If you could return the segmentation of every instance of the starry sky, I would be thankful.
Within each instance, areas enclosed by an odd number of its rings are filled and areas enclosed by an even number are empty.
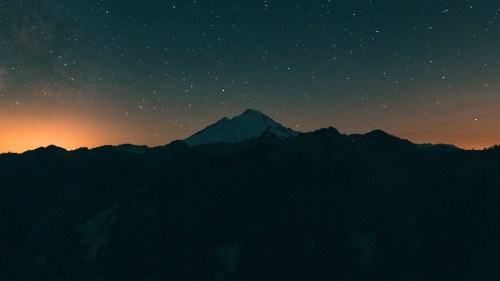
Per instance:
[[[379,129],[416,143],[451,143],[463,148],[481,149],[500,142],[500,2],[479,0],[351,1],[329,0],[190,0],[168,1],[150,0],[132,1],[90,0],[74,1],[52,0],[0,0],[0,152],[20,152],[51,144],[70,149],[127,143],[152,146],[163,145],[177,139],[183,139],[226,116],[230,118],[249,108],[260,110],[278,122],[297,131],[307,132],[331,125],[346,134],[361,133]]]

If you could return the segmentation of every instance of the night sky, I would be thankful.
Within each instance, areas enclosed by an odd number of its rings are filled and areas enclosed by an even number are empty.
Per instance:
[[[379,129],[416,143],[452,143],[463,148],[484,148],[500,142],[500,2],[479,0],[357,1],[248,0],[116,1],[104,0],[74,1],[52,0],[0,0],[0,152],[20,152],[51,144],[70,149],[127,143],[152,146],[164,145],[176,139],[183,139],[226,116],[230,118],[250,108],[259,110],[285,126],[304,133],[331,126],[346,134],[361,133]]]

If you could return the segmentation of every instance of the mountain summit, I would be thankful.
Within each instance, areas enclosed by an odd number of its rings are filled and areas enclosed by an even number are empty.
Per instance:
[[[276,122],[258,110],[247,109],[244,113],[231,119],[225,117],[197,133],[182,141],[191,146],[219,143],[233,143],[263,136],[269,136],[273,135],[281,139],[295,138],[299,133],[287,128]]]

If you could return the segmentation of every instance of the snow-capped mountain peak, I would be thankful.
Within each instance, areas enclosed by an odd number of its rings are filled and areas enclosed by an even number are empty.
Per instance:
[[[207,127],[203,130],[182,141],[191,146],[206,144],[221,143],[233,143],[263,136],[268,136],[273,135],[281,139],[286,139],[293,138],[299,134],[289,128],[284,127],[258,110],[248,109],[243,113],[230,119],[224,117],[217,122]]]

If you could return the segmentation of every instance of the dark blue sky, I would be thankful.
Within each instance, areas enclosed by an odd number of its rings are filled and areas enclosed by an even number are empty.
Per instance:
[[[500,142],[500,120],[498,114],[500,106],[500,36],[499,23],[500,3],[493,1],[292,1],[89,1],[79,2],[55,0],[35,1],[0,1],[0,152],[25,150],[52,143],[70,149],[85,146],[126,143],[160,145],[188,136],[225,116],[231,117],[251,108],[260,110],[282,124],[298,131],[310,131],[331,125],[343,133],[363,133],[377,128],[415,142],[445,142],[468,148],[489,146]]]

